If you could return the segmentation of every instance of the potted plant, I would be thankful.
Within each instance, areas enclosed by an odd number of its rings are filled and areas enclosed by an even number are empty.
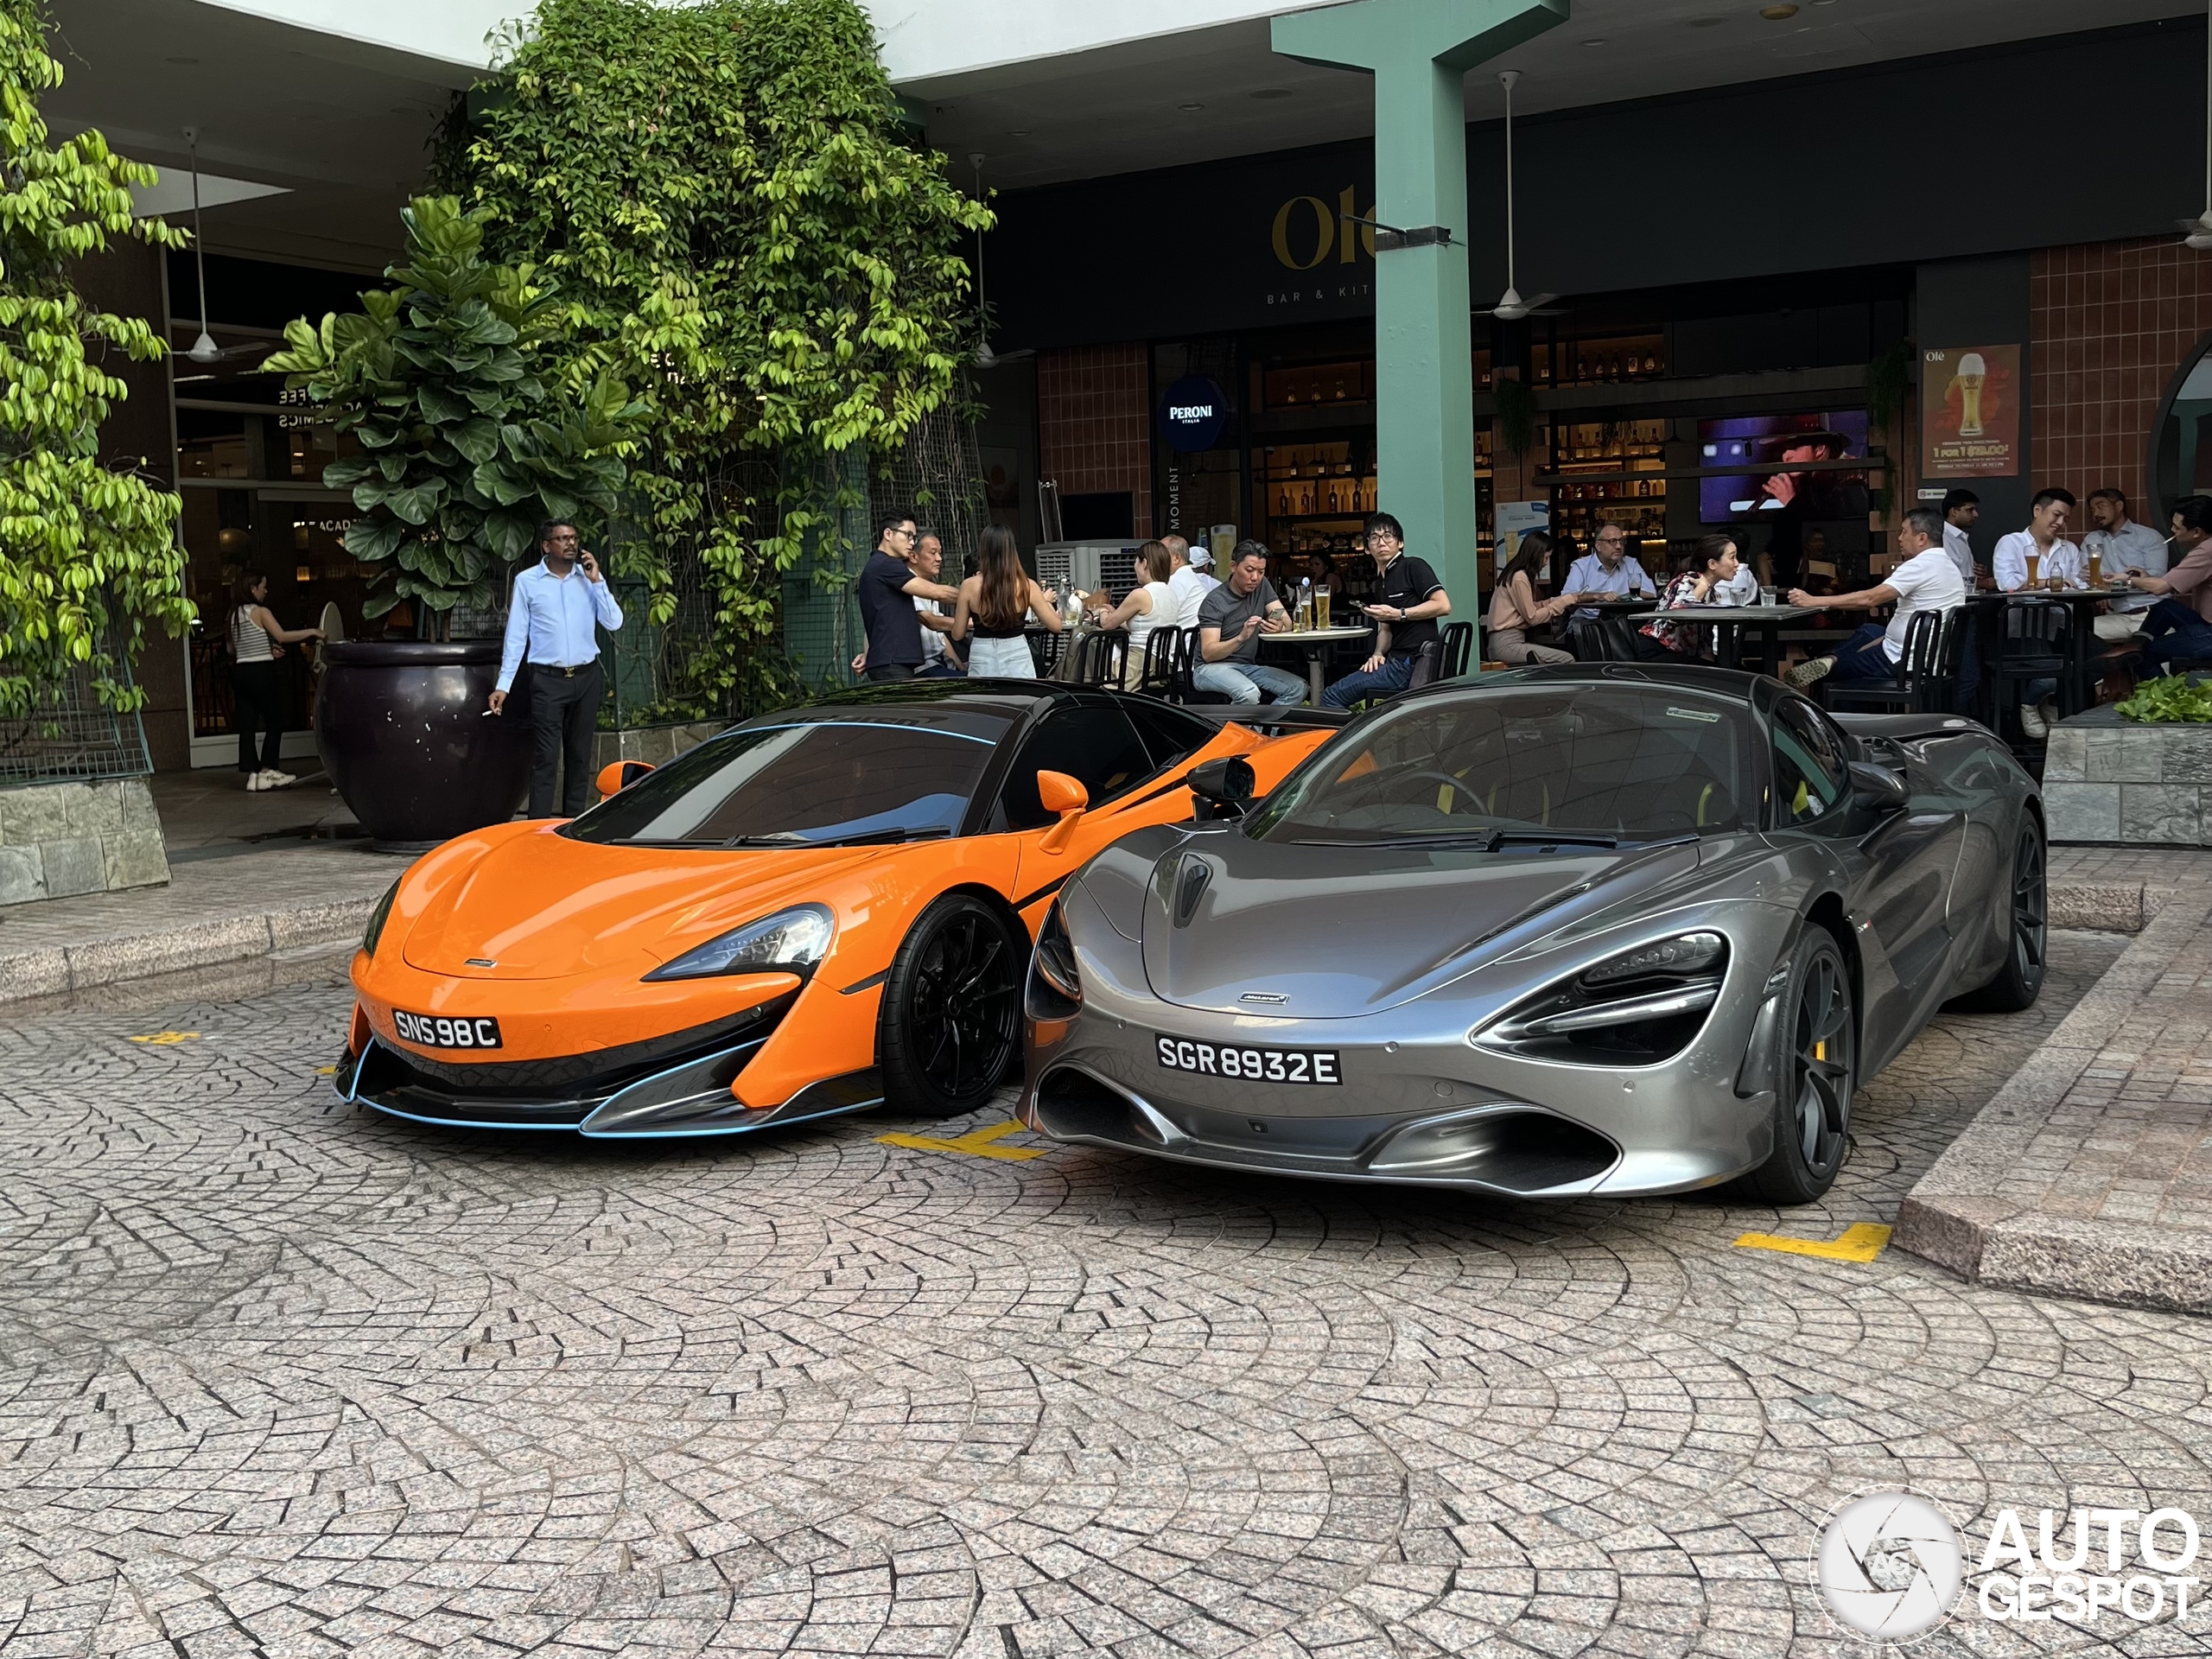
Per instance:
[[[378,845],[420,847],[512,817],[526,793],[532,736],[524,697],[512,700],[503,718],[482,717],[500,663],[498,640],[454,641],[449,621],[457,605],[488,612],[502,595],[512,565],[534,550],[537,524],[549,516],[604,522],[614,507],[641,413],[620,381],[601,376],[575,401],[550,390],[537,373],[537,353],[557,322],[555,297],[528,265],[493,265],[482,258],[483,223],[449,197],[427,196],[404,209],[407,261],[386,270],[396,287],[362,294],[364,311],[287,325],[288,348],[264,364],[308,395],[359,451],[325,468],[326,486],[350,489],[361,515],[349,525],[345,543],[354,558],[382,567],[364,611],[375,620],[406,601],[416,617],[416,639],[346,642],[326,647],[317,709],[318,744],[334,785]]]

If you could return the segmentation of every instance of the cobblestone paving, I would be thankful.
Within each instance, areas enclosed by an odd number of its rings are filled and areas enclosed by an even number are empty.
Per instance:
[[[1783,1216],[1709,1200],[1527,1205],[1234,1179],[1068,1148],[1024,1160],[884,1145],[888,1130],[957,1137],[967,1128],[854,1119],[760,1142],[664,1149],[439,1134],[344,1109],[314,1072],[347,1006],[327,982],[141,1014],[94,1008],[0,1032],[0,1649],[12,1655],[880,1654],[1027,1659],[1058,1656],[1779,1655],[1847,1650],[1808,1582],[1807,1550],[1833,1504],[1862,1487],[1917,1486],[1967,1519],[2005,1505],[2212,1508],[2212,1328],[2187,1319],[1981,1291],[1892,1251],[1866,1265],[1732,1248],[1746,1228],[1829,1239],[1851,1222],[1891,1219],[1909,1183],[2123,943],[2058,935],[2052,987],[2031,1016],[1948,1016],[1862,1097],[1857,1154],[1825,1207]],[[1952,1626],[1916,1652],[2205,1651],[2196,1614],[2184,1629]]]

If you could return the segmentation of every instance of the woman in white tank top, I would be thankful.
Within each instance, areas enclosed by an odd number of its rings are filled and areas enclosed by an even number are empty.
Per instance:
[[[321,628],[286,630],[265,606],[270,581],[264,572],[248,571],[240,578],[238,601],[230,613],[228,631],[232,654],[233,724],[239,739],[239,768],[251,791],[283,787],[297,781],[296,777],[281,770],[279,764],[286,699],[284,682],[277,661],[283,645],[323,637]],[[257,726],[263,733],[257,765],[254,742]]]
[[[1133,571],[1138,584],[1118,606],[1105,609],[1103,601],[1093,616],[1100,630],[1126,629],[1128,637],[1122,686],[1134,690],[1141,682],[1147,644],[1156,626],[1174,626],[1177,611],[1167,582],[1173,570],[1173,556],[1163,542],[1147,541],[1141,550]]]

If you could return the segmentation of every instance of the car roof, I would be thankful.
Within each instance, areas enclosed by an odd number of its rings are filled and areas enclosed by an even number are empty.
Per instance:
[[[801,704],[750,717],[728,729],[734,731],[799,724],[833,723],[858,719],[871,724],[898,724],[997,740],[1051,702],[1124,695],[1117,691],[1029,679],[951,679],[873,683],[829,691]]]
[[[1592,662],[1521,667],[1484,672],[1475,677],[1434,683],[1413,696],[1479,692],[1489,689],[1583,683],[1646,684],[1695,690],[1752,702],[1763,683],[1771,687],[1775,683],[1752,673],[1694,664]]]

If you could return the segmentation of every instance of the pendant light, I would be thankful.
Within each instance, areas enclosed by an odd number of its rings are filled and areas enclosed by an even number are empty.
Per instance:
[[[193,185],[194,238],[200,327],[199,334],[186,355],[194,363],[206,365],[219,360],[223,353],[208,330],[208,302],[204,264],[204,239],[202,235],[200,178],[196,153],[197,127],[186,127],[182,132],[188,142]]]

